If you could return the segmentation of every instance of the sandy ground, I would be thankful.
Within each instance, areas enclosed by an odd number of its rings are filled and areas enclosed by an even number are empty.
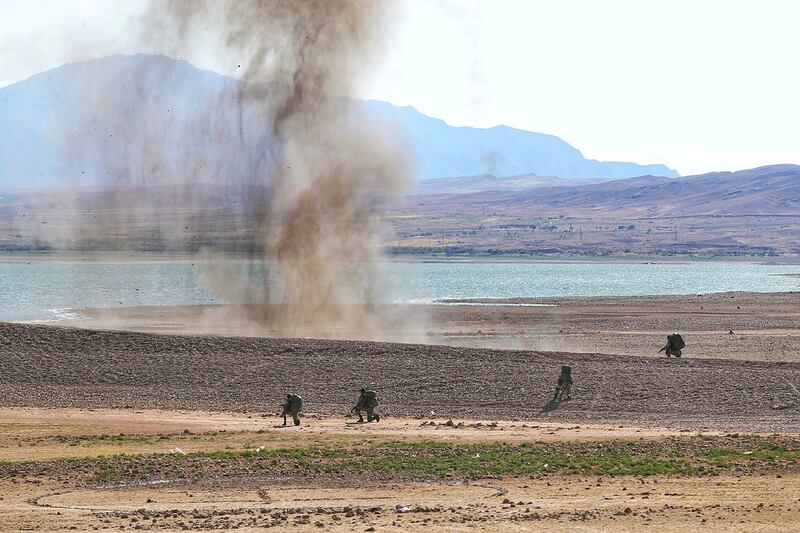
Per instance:
[[[0,530],[121,529],[256,529],[264,527],[297,531],[423,531],[432,528],[450,531],[560,531],[564,529],[634,531],[643,529],[697,531],[792,531],[800,519],[800,474],[786,473],[753,476],[685,477],[524,477],[428,482],[396,482],[364,479],[317,482],[301,479],[218,479],[195,483],[173,480],[126,484],[76,485],[72,479],[17,477],[0,479]],[[179,446],[186,451],[244,448],[258,444],[271,446],[300,445],[338,439],[453,439],[461,442],[505,440],[661,439],[677,432],[667,430],[590,426],[579,427],[551,424],[532,428],[505,421],[492,428],[421,427],[418,420],[394,419],[375,424],[353,426],[342,420],[308,418],[301,428],[276,429],[269,420],[231,413],[23,408],[0,410],[0,460],[42,460],[66,457],[93,457],[118,453],[149,453]],[[160,444],[109,445],[95,435],[161,436]],[[65,446],[64,437],[86,438]]]
[[[404,482],[346,478],[321,483],[306,479],[215,479],[198,482],[165,479],[147,483],[85,485],[71,478],[22,476],[0,478],[0,530],[119,529],[256,529],[266,527],[304,531],[420,531],[433,529],[452,531],[560,531],[565,529],[631,531],[649,530],[718,531],[792,531],[800,519],[800,475],[790,472],[742,476],[684,477],[511,476],[503,478]],[[377,424],[351,425],[345,420],[308,418],[301,428],[277,429],[272,420],[240,414],[199,412],[8,408],[0,410],[0,461],[32,460],[159,452],[176,447],[188,452],[215,449],[240,449],[260,445],[273,447],[353,440],[451,439],[458,442],[607,440],[612,439],[659,439],[679,433],[669,430],[551,424],[528,428],[512,422],[501,422],[495,427],[469,427],[423,426],[416,419],[391,419]],[[159,436],[159,445],[146,442],[115,444],[99,439],[100,435]]]
[[[237,487],[206,488],[165,483],[150,487],[124,487],[66,490],[54,483],[33,484],[1,482],[0,530],[43,529],[48,530],[73,529],[258,529],[266,527],[278,530],[307,531],[555,531],[573,530],[584,531],[795,531],[800,519],[800,475],[702,478],[641,479],[631,478],[571,478],[487,480],[476,482],[378,484],[326,487],[287,482],[264,489]]]
[[[250,449],[262,446],[271,448],[334,442],[348,443],[417,440],[441,441],[456,444],[478,442],[537,442],[598,441],[618,439],[651,439],[692,434],[685,431],[657,427],[647,428],[590,424],[579,425],[552,423],[527,424],[519,422],[499,421],[491,425],[477,420],[455,419],[452,426],[446,425],[448,420],[434,417],[424,420],[405,418],[385,418],[377,424],[357,424],[354,417],[322,417],[313,413],[306,413],[300,428],[282,428],[280,417],[250,414],[185,411],[50,408],[0,408],[0,461],[47,460],[51,459],[89,457],[122,453],[166,453],[178,446],[186,452],[215,450],[229,446],[239,449]],[[91,438],[118,435],[155,436],[159,439],[131,439]],[[711,435],[719,432],[704,432]]]
[[[464,347],[636,355],[656,357],[668,333],[681,332],[687,342],[686,357],[702,357],[727,359],[800,362],[800,293],[759,294],[755,293],[723,293],[710,295],[638,297],[550,298],[481,301],[491,306],[461,305],[408,306],[395,314],[416,317],[409,327],[396,326],[384,332],[384,340],[422,342]],[[177,334],[278,336],[278,332],[268,323],[256,323],[246,320],[246,310],[236,306],[185,306],[180,307],[98,309],[81,311],[82,319],[64,324],[101,329],[116,329]],[[320,330],[315,337],[337,337],[337,331]]]

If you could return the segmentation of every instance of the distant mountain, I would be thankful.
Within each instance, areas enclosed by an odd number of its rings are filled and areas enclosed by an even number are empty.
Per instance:
[[[648,176],[572,186],[538,186],[520,190],[497,190],[496,186],[481,191],[456,194],[431,194],[418,200],[418,208],[426,211],[478,213],[493,209],[504,215],[573,216],[600,217],[609,215],[631,218],[639,217],[716,215],[723,216],[748,215],[800,215],[800,165],[783,164],[735,172],[720,172],[677,178],[669,178]]]
[[[135,186],[142,182],[142,177],[156,175],[167,181],[176,175],[191,175],[196,181],[216,181],[219,176],[238,183],[253,172],[264,152],[265,128],[254,119],[240,115],[234,105],[239,82],[163,56],[136,55],[110,57],[59,67],[0,90],[0,185],[23,187],[98,184],[101,174],[113,174],[120,182]]]
[[[0,89],[0,186],[6,188],[96,183],[100,173],[125,174],[125,181],[134,185],[141,176],[155,173],[190,175],[216,182],[221,175],[234,182],[248,179],[269,161],[264,146],[269,141],[263,121],[237,104],[240,81],[194,67],[188,63],[159,55],[114,56],[63,66]],[[490,173],[500,177],[527,174],[568,178],[616,178],[642,175],[677,176],[676,172],[662,165],[638,165],[633,163],[601,162],[584,158],[579,151],[557,137],[500,126],[487,129],[448,126],[444,121],[423,115],[411,107],[397,107],[382,101],[355,102],[368,115],[393,122],[409,137],[422,179]],[[148,154],[147,168],[138,166],[137,154]]]
[[[556,136],[521,130],[505,126],[497,126],[492,128],[452,127],[442,120],[423,115],[412,107],[397,107],[385,102],[368,101],[369,111],[379,117],[384,117],[402,125],[409,134],[419,166],[422,179],[490,174],[500,177],[528,174],[566,178],[621,178],[648,175],[675,177],[677,172],[663,165],[642,165],[624,162],[603,162],[584,158],[581,152]]]

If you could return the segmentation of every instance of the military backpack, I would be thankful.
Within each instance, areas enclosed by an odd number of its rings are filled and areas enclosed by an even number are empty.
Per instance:
[[[680,334],[675,333],[675,334],[669,336],[670,343],[674,349],[681,350],[686,346],[684,340]]]
[[[286,404],[290,412],[298,413],[302,411],[303,403],[302,397],[294,394],[290,394],[287,398]]]
[[[363,407],[370,408],[375,408],[378,404],[376,392],[372,390],[366,390],[362,395],[360,401]]]

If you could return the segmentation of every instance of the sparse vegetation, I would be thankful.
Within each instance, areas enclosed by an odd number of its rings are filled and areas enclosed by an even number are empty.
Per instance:
[[[181,454],[138,454],[65,461],[0,464],[0,478],[22,469],[44,470],[65,468],[91,473],[89,483],[99,484],[160,478],[181,478],[196,479],[219,475],[246,475],[255,471],[293,476],[342,475],[426,478],[451,477],[467,478],[506,475],[544,475],[645,476],[662,475],[707,476],[729,472],[748,473],[776,470],[800,470],[800,442],[780,437],[702,437],[648,441],[575,442],[506,444],[502,443],[454,444],[432,441],[401,442],[393,441],[363,446],[343,446],[319,445],[248,450],[221,450]]]

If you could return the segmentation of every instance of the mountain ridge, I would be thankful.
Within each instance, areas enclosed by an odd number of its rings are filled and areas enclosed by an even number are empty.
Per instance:
[[[442,119],[426,116],[411,106],[398,107],[383,101],[368,100],[364,101],[373,107],[369,113],[380,118],[388,117],[403,125],[411,138],[417,158],[424,168],[432,169],[428,175],[422,172],[422,179],[490,174],[502,177],[530,174],[545,177],[574,178],[621,178],[652,174],[674,177],[678,176],[677,172],[663,165],[643,165],[635,163],[593,160],[585,158],[581,152],[555,135],[523,130],[505,125],[499,125],[488,128],[477,128],[469,126],[452,126]],[[447,165],[446,169],[441,167],[444,161]]]
[[[0,185],[47,186],[84,180],[83,176],[109,172],[150,172],[124,161],[131,150],[153,150],[140,137],[162,129],[160,139],[175,147],[176,154],[169,154],[163,166],[173,172],[219,173],[223,170],[230,179],[245,179],[257,171],[259,151],[268,140],[264,125],[256,123],[252,117],[241,118],[232,108],[214,109],[214,104],[235,94],[241,82],[166,56],[136,55],[106,57],[60,66],[0,89]],[[355,101],[355,106],[371,117],[393,121],[409,136],[421,179],[428,179],[489,173],[501,176],[529,174],[567,178],[610,178],[656,173],[672,177],[678,174],[666,166],[587,160],[580,151],[554,135],[530,132],[502,125],[489,128],[451,126],[442,120],[424,115],[411,106],[400,107],[374,100]],[[202,118],[227,134],[216,143],[201,138],[193,148],[179,146]],[[100,98],[112,109],[126,110],[125,120],[114,121],[100,110],[85,106],[87,95]],[[125,107],[141,105],[141,115],[136,112]],[[233,152],[238,158],[225,157]]]
[[[629,217],[657,217],[691,215],[745,216],[750,215],[800,215],[800,164],[777,164],[733,172],[726,171],[674,178],[647,176],[574,185],[568,184],[546,185],[517,190],[486,190],[475,192],[428,194],[424,199],[425,210],[471,213],[483,212],[489,207],[510,215],[535,213],[554,215],[565,213],[574,216],[591,216],[615,213]]]

